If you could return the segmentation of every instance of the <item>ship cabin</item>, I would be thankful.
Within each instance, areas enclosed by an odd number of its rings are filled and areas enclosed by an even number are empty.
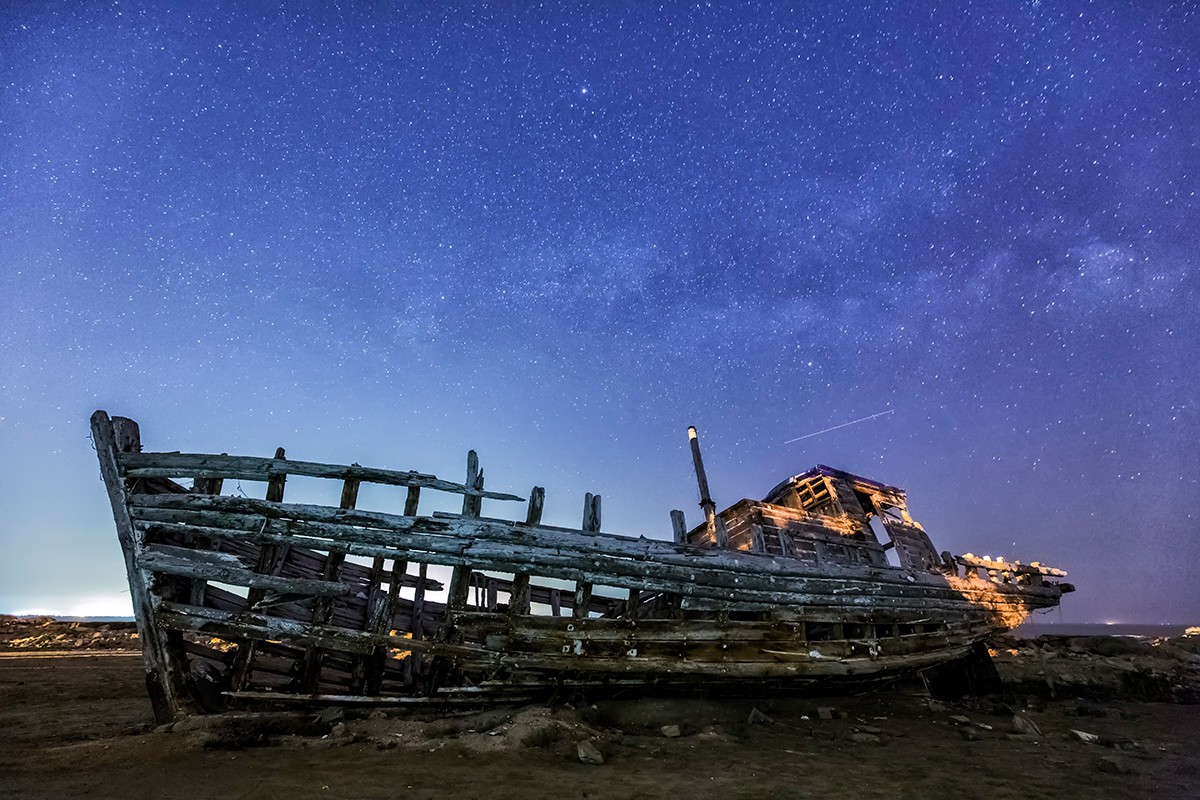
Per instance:
[[[908,513],[904,490],[823,465],[819,465],[780,483],[761,501],[743,499],[687,533],[688,544],[723,547],[802,561],[817,569],[833,567],[897,567],[908,570],[940,572],[947,569],[922,527]]]

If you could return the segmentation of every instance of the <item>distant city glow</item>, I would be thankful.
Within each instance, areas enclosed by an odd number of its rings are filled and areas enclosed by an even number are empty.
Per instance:
[[[67,616],[90,617],[133,617],[133,610],[128,595],[109,597],[92,597],[74,600],[67,600],[60,605],[19,608],[15,611],[3,611],[20,616]]]

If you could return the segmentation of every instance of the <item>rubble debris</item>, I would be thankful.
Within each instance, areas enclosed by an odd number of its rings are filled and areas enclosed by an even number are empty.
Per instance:
[[[848,741],[858,744],[881,744],[882,740],[880,736],[873,734],[860,731],[849,731],[846,737]]]
[[[605,758],[597,747],[589,740],[583,740],[577,743],[577,755],[580,762],[591,765],[601,765],[605,763]]]
[[[1032,640],[1002,635],[991,640],[992,658],[1007,690],[1036,697],[1047,696],[1046,677],[1050,675],[1057,697],[1083,700],[1075,709],[1079,716],[1103,716],[1107,713],[1103,704],[1118,699],[1191,704],[1200,703],[1200,655],[1188,650],[1200,639],[1185,637],[1139,640],[1122,637],[1088,637],[1044,635]]]
[[[1012,718],[1013,731],[1018,734],[1024,734],[1037,737],[1042,736],[1042,732],[1035,722],[1027,716],[1023,714],[1014,714]]]
[[[748,715],[747,724],[749,725],[764,724],[769,725],[774,724],[774,719],[768,715],[760,711],[757,707],[753,707]]]
[[[1132,765],[1124,759],[1114,756],[1102,756],[1097,763],[1097,770],[1104,773],[1121,775],[1126,774],[1134,774],[1136,771]]]

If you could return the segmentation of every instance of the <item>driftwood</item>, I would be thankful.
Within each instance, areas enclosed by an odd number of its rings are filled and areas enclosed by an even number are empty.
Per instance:
[[[478,455],[470,451],[462,484],[420,473],[292,460],[280,448],[273,458],[141,452],[135,424],[97,411],[91,422],[129,576],[155,714],[163,721],[198,710],[191,675],[201,661],[219,680],[228,704],[322,702],[402,705],[521,697],[562,686],[623,687],[640,684],[850,679],[918,668],[964,655],[982,638],[1017,624],[1035,609],[1053,607],[1068,586],[1049,581],[1066,574],[1040,565],[937,553],[907,509],[903,491],[822,466],[782,483],[762,501],[743,500],[718,513],[709,491],[694,430],[690,436],[705,521],[689,531],[682,512],[672,512],[669,541],[601,533],[601,497],[588,493],[578,529],[543,523],[544,490],[534,487],[518,520],[483,516],[483,502],[521,501],[517,494],[486,490]],[[288,474],[341,481],[338,507],[285,502]],[[402,514],[357,508],[363,482],[407,488]],[[461,495],[461,514],[419,513],[423,490]],[[220,494],[229,480],[266,481],[264,499]],[[890,540],[880,543],[870,524],[877,516]],[[902,564],[890,565],[887,550],[894,549]],[[190,489],[170,479],[191,479]]]

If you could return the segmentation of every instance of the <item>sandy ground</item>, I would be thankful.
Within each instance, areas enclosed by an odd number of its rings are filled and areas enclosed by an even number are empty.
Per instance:
[[[260,719],[248,728],[231,718],[211,718],[169,731],[153,728],[138,654],[79,652],[0,655],[0,796],[8,798],[369,798],[823,798],[1057,798],[1188,798],[1200,796],[1200,706],[1167,703],[1047,701],[1010,697],[931,706],[917,686],[902,686],[855,697],[737,700],[674,700],[608,701],[594,706],[514,709],[446,720],[420,721],[396,715],[311,721],[306,737],[285,733],[297,719],[274,720],[274,732],[264,736]],[[600,766],[580,763],[577,740],[591,741],[606,759]],[[1014,737],[1014,714],[1035,724],[1041,733]],[[1072,728],[1100,737],[1100,742],[1082,742]],[[661,725],[679,725],[679,737],[664,736]]]

